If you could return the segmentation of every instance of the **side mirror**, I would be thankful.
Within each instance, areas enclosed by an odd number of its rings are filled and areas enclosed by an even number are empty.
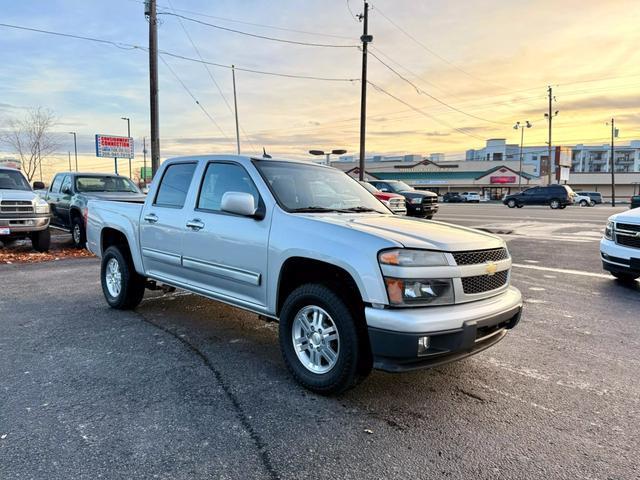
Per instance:
[[[221,210],[226,212],[244,216],[254,216],[256,213],[257,208],[256,208],[254,196],[245,192],[225,192],[222,198],[221,205]]]
[[[41,190],[45,189],[45,185],[43,182],[39,181],[35,181],[34,183],[33,181],[33,189],[36,190]]]

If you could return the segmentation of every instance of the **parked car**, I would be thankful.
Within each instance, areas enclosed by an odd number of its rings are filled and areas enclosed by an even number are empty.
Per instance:
[[[630,202],[630,208],[632,209],[636,208],[640,208],[640,195],[635,195],[631,197]]]
[[[573,204],[573,198],[575,194],[569,185],[553,185],[532,187],[521,192],[507,195],[503,198],[503,204],[507,205],[509,208],[522,207],[525,205],[547,205],[554,209],[563,209]]]
[[[406,215],[407,211],[405,198],[401,195],[392,193],[382,192],[368,182],[360,181],[361,185],[371,193],[394,213],[400,215]]]
[[[368,182],[379,190],[386,193],[395,193],[404,196],[406,200],[407,210],[407,215],[412,216],[423,217],[431,220],[437,212],[439,207],[438,203],[438,197],[435,193],[428,191],[420,191],[413,188],[403,182],[394,180],[377,180]]]
[[[600,244],[600,249],[603,268],[618,279],[624,282],[630,282],[640,277],[640,209],[634,209],[610,216],[605,228],[605,232]]]
[[[465,201],[463,197],[457,192],[446,192],[443,196],[443,202],[448,203],[461,203]]]
[[[33,191],[27,179],[21,171],[13,168],[0,167],[0,241],[7,246],[19,240],[29,238],[35,251],[46,252],[50,247],[50,234],[49,230],[50,212],[48,204]],[[38,189],[44,186],[41,182],[34,182],[33,187]]]
[[[53,226],[60,228],[71,233],[74,245],[79,248],[84,248],[86,243],[86,220],[87,204],[90,199],[106,199],[118,201],[125,201],[144,202],[145,197],[134,183],[128,177],[111,174],[65,172],[56,174],[44,198],[51,208],[51,221]]]
[[[460,195],[464,200],[464,202],[471,203],[480,203],[481,198],[478,192],[464,192]]]
[[[218,155],[174,158],[164,162],[144,204],[95,200],[88,202],[88,249],[101,258],[101,285],[106,302],[115,309],[134,308],[142,299],[145,289],[155,281],[177,287],[279,320],[279,344],[287,367],[303,386],[320,393],[340,392],[358,383],[373,367],[395,373],[434,366],[469,356],[496,344],[519,322],[522,306],[521,293],[509,284],[511,260],[504,241],[497,236],[463,227],[396,216],[351,178],[333,167],[303,162]],[[332,197],[314,195],[310,184],[320,178],[337,194]],[[337,192],[360,199],[357,207],[342,203]]]
[[[602,204],[603,202],[603,198],[601,193],[600,192],[588,191],[576,191],[575,193],[579,195],[584,195],[589,196],[594,203],[597,204]]]
[[[590,196],[575,192],[575,194],[573,198],[574,202],[574,204],[578,205],[582,207],[591,207],[595,205],[595,203]]]

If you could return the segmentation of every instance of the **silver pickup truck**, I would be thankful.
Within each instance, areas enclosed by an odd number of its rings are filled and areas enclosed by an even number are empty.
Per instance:
[[[144,204],[91,200],[88,205],[87,236],[89,250],[101,258],[101,284],[108,305],[118,309],[135,308],[142,299],[145,288],[159,284],[172,285],[279,321],[279,341],[284,361],[295,378],[307,388],[320,393],[336,393],[354,386],[374,368],[395,372],[435,366],[477,353],[499,342],[520,320],[522,305],[521,293],[510,285],[511,258],[502,239],[480,231],[427,220],[396,216],[356,181],[337,169],[304,162],[234,156],[208,155],[170,159],[162,165]]]

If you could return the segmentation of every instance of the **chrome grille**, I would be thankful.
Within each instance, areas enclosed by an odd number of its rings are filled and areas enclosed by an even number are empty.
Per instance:
[[[434,197],[428,196],[424,196],[422,200],[422,204],[432,204],[437,203],[438,199],[437,196],[432,196]]]
[[[496,273],[493,275],[483,275],[467,277],[463,277],[462,280],[463,290],[465,294],[474,294],[486,292],[500,288],[507,284],[509,270],[505,270]]]
[[[637,224],[616,223],[615,226],[616,230],[624,230],[629,231],[640,232],[640,224],[636,225]]]
[[[405,200],[402,198],[393,198],[389,200],[390,207],[391,206],[397,208],[404,207],[405,205]]]
[[[506,248],[496,248],[498,249],[483,250],[458,252],[452,253],[457,265],[466,265],[481,264],[487,262],[493,262],[508,259],[509,255]]]
[[[4,200],[0,202],[0,213],[33,213],[34,209],[31,201],[20,201]]]

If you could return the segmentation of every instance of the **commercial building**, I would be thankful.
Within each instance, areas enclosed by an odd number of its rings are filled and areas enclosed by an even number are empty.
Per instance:
[[[572,172],[581,173],[587,173],[610,172],[611,168],[611,149],[610,144],[606,144],[595,146],[589,146],[580,144],[572,147]],[[614,171],[623,173],[640,172],[640,141],[634,140],[628,145],[614,145]]]

